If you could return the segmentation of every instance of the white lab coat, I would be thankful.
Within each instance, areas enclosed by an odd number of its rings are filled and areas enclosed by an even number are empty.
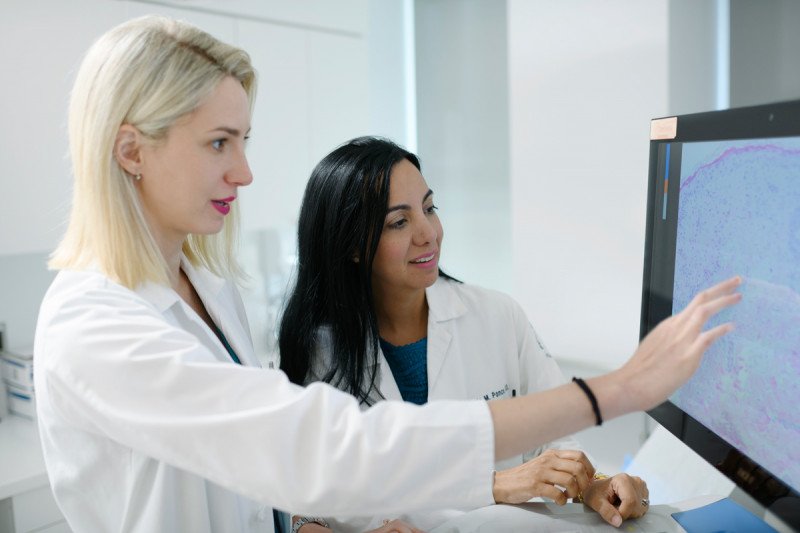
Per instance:
[[[39,314],[34,350],[39,422],[45,460],[56,500],[74,532],[272,532],[271,506],[317,515],[350,514],[368,509],[392,515],[406,509],[464,505],[479,506],[491,503],[491,476],[494,442],[491,416],[484,402],[442,402],[428,409],[390,401],[363,412],[352,397],[321,383],[305,388],[291,384],[282,372],[259,368],[251,346],[243,306],[233,285],[183,261],[183,267],[209,312],[245,366],[235,365],[214,333],[172,289],[152,283],[132,292],[97,272],[60,271],[45,297]]]
[[[462,399],[492,400],[547,390],[563,384],[565,379],[555,360],[549,354],[517,302],[503,293],[440,278],[425,292],[429,309],[427,340],[428,401]],[[424,513],[403,513],[400,518],[423,530],[430,529],[463,512],[454,509]],[[367,517],[341,517],[331,520],[335,531],[363,531],[380,526],[383,519],[399,518],[390,514]],[[379,390],[386,399],[401,400],[401,394],[382,351],[378,360],[378,376]],[[568,436],[521,456],[496,463],[496,470],[509,468],[538,455],[546,448],[581,449],[579,443]],[[316,360],[312,365],[311,380],[318,380],[330,365],[330,351],[327,330],[320,331],[320,343]]]

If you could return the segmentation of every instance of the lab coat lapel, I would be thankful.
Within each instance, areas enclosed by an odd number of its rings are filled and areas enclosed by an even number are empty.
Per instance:
[[[428,386],[429,398],[436,385],[445,361],[449,354],[454,329],[456,324],[455,319],[466,313],[467,309],[456,292],[452,288],[449,281],[439,278],[434,285],[425,291],[429,309],[428,326],[427,357]]]
[[[431,322],[429,318],[428,333],[427,356],[428,390],[428,396],[431,397],[431,392],[435,387],[444,362],[447,356],[451,341],[453,336],[452,331],[452,322]]]
[[[199,341],[205,346],[211,350],[215,358],[221,362],[230,361],[230,357],[215,335],[189,305],[181,299],[177,292],[168,286],[153,282],[147,282],[137,288],[136,292],[155,306],[158,311],[166,317],[170,316],[181,324],[182,329],[197,336]],[[192,284],[196,284],[194,279]]]
[[[399,390],[399,388],[394,378],[388,363],[381,349],[378,358],[379,385],[379,389],[384,398],[388,400],[402,400],[402,396]]]
[[[191,281],[213,321],[223,333],[244,366],[261,366],[254,353],[251,340],[248,332],[246,319],[242,314],[240,318],[234,298],[221,294],[227,289],[225,280],[204,269],[198,269],[192,266],[186,258],[182,258],[182,268]],[[224,352],[224,360],[229,361],[230,357],[215,334],[200,320],[205,327],[204,330]]]

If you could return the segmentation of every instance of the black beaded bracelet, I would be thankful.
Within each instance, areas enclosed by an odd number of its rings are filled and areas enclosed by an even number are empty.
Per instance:
[[[601,426],[603,421],[597,400],[595,396],[583,379],[577,377],[573,377],[572,380],[574,382],[582,389],[589,399],[591,403],[596,419],[596,425]]]

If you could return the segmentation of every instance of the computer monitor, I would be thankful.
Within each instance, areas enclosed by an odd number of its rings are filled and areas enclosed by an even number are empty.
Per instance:
[[[655,119],[651,123],[650,161],[641,327],[642,338],[663,319],[683,309],[697,291],[736,274],[744,277],[742,303],[716,317],[710,325],[733,321],[737,329],[714,344],[705,355],[696,374],[667,401],[649,414],[771,512],[793,528],[800,529],[800,300],[800,100],[774,104]]]

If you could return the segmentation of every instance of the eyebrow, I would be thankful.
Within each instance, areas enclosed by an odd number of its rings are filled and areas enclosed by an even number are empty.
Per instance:
[[[387,214],[399,210],[409,210],[412,208],[407,204],[402,204],[394,206],[387,209]],[[433,195],[433,190],[429,189],[422,199],[423,204],[427,198]]]
[[[240,130],[234,128],[223,126],[222,126],[209,130],[209,133],[220,131],[227,133],[235,137],[241,134]],[[248,128],[244,135],[250,134],[251,128]]]

